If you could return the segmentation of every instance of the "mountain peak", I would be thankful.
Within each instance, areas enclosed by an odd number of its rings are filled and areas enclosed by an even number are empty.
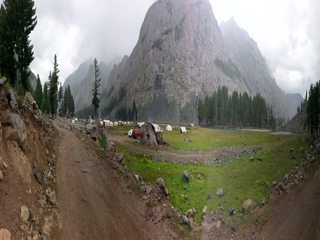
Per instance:
[[[236,77],[228,77],[216,63],[217,59],[223,62],[228,62],[229,58],[225,52],[222,35],[208,0],[159,0],[149,8],[141,28],[139,38],[137,43],[128,59],[124,59],[121,64],[114,68],[110,75],[108,89],[113,92],[106,101],[106,105],[119,95],[123,88],[127,94],[119,102],[119,107],[131,108],[134,99],[140,110],[140,117],[147,119],[183,121],[186,117],[190,121],[198,120],[194,103],[197,98],[210,94],[217,89],[222,83],[232,91],[237,90],[241,92],[246,90],[245,83]],[[112,112],[116,113],[116,107]],[[105,107],[110,110],[110,106]]]

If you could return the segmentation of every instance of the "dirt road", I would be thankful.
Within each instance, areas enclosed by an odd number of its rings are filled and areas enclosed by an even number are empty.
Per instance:
[[[134,239],[168,239],[155,224],[146,222],[143,216],[143,206],[138,204],[142,201],[128,189],[125,183],[117,173],[110,169],[105,161],[99,159],[92,150],[87,147],[71,132],[67,130],[58,128],[62,135],[61,145],[59,149],[59,157],[57,173],[58,196],[59,208],[62,220],[62,228],[61,239]]]
[[[293,190],[291,190],[282,198],[270,205],[268,210],[270,213],[267,224],[262,229],[259,239],[302,239],[300,240],[308,239],[313,240],[320,239],[320,169],[318,168],[314,173],[310,175],[308,180],[302,183]]]

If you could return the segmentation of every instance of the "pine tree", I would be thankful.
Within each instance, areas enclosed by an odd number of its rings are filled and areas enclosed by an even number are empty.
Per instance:
[[[307,103],[307,125],[310,132],[314,137],[318,136],[319,121],[320,111],[319,105],[320,91],[320,81],[315,84],[316,85],[311,84],[309,92],[309,97]]]
[[[6,10],[3,4],[1,4],[0,13],[0,66],[1,74],[6,76],[12,86],[15,86],[16,78],[16,61],[14,55],[15,55],[14,50],[14,43],[12,34],[8,30],[8,21],[6,13]]]
[[[37,82],[35,92],[35,96],[34,98],[38,106],[41,108],[42,104],[43,94],[42,90],[42,86],[39,75],[37,75]]]
[[[61,116],[65,116],[70,117],[74,115],[75,109],[74,105],[74,101],[73,97],[71,93],[70,85],[68,85],[67,88],[65,88],[63,96],[63,98],[61,106]]]
[[[8,75],[11,85],[16,85],[16,75],[15,70],[18,70],[18,84],[21,84],[22,92],[23,95],[30,85],[28,84],[30,73],[27,69],[34,58],[33,53],[33,46],[28,37],[35,27],[37,23],[36,11],[33,0],[5,0],[1,6],[1,18],[0,27],[1,29],[0,34],[1,44],[0,51],[3,58],[1,62],[1,70],[3,74]]]
[[[43,95],[43,99],[41,107],[42,112],[46,113],[47,115],[49,112],[49,97],[48,88],[48,84],[46,81],[44,84]]]
[[[97,117],[97,110],[99,107],[100,101],[98,97],[100,95],[99,91],[99,87],[101,86],[100,80],[101,82],[101,78],[99,78],[100,72],[99,68],[97,64],[97,60],[95,57],[94,64],[94,70],[95,76],[94,85],[92,91],[93,93],[92,104],[94,107],[94,115],[96,119]]]
[[[55,118],[57,112],[58,104],[58,80],[59,78],[58,73],[59,73],[57,60],[57,56],[55,54],[54,56],[54,66],[52,74],[50,78],[50,82],[49,97],[50,112],[53,118]]]
[[[58,102],[59,112],[59,116],[62,116],[62,106],[61,106],[63,98],[63,94],[62,83],[60,82],[58,94]]]
[[[136,120],[137,122],[138,118],[138,111],[136,105],[135,100],[133,101],[132,112],[132,116],[133,116],[132,120]]]

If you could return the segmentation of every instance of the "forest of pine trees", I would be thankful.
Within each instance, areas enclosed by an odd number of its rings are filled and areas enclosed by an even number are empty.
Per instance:
[[[309,97],[307,103],[307,110],[306,108],[307,116],[307,121],[306,125],[311,135],[316,138],[319,137],[319,125],[320,119],[319,121],[320,113],[320,80],[314,84],[311,84],[309,92]]]
[[[11,86],[14,87],[18,94],[24,96],[25,92],[31,90],[29,79],[30,74],[29,67],[34,58],[33,53],[33,46],[29,38],[30,34],[34,29],[37,23],[36,10],[33,0],[4,0],[0,8],[0,71],[2,75],[7,77]]]
[[[218,125],[223,126],[245,126],[262,128],[261,127],[275,128],[276,124],[276,121],[273,115],[272,107],[268,107],[264,98],[262,98],[259,93],[253,97],[249,96],[246,92],[242,94],[235,91],[230,95],[228,93],[228,88],[224,86],[219,88],[210,96],[206,96],[205,99],[198,101],[198,120],[200,125],[207,126],[214,126]]]
[[[56,114],[59,109],[59,116],[63,116],[70,117],[74,116],[75,110],[74,100],[71,91],[69,84],[65,89],[64,94],[61,84],[58,91],[58,83],[59,85],[58,78],[59,78],[58,74],[59,70],[58,69],[57,57],[55,54],[54,59],[54,65],[53,74],[49,73],[49,81],[44,83],[43,90],[42,89],[42,85],[39,76],[37,76],[37,82],[35,90],[33,95],[34,99],[41,110],[45,114],[50,114],[54,118]]]

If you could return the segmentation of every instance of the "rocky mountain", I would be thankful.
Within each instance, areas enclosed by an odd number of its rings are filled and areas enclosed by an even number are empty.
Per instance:
[[[240,75],[224,50],[223,38],[209,2],[205,0],[159,0],[152,5],[146,15],[140,31],[139,39],[130,56],[124,58],[122,62],[111,71],[108,84],[108,94],[104,105],[109,109],[113,109],[107,103],[118,102],[112,113],[118,106],[132,107],[133,101],[137,104],[140,119],[152,119],[166,121],[197,121],[196,105],[198,97],[202,97],[218,89],[219,85],[225,85],[232,91],[237,90],[241,92],[248,91],[248,87],[245,81]],[[225,74],[227,67],[230,74]],[[125,93],[119,98],[120,92]]]
[[[64,90],[69,84],[70,86],[72,95],[74,99],[76,111],[84,108],[91,105],[92,97],[92,91],[94,80],[94,69],[93,60],[87,60],[79,66],[77,70],[67,77],[63,85]],[[106,90],[108,78],[111,70],[115,64],[119,63],[121,59],[119,57],[115,57],[107,64],[100,62],[98,66],[101,72],[99,76],[101,79],[101,88],[100,93]]]
[[[246,32],[238,27],[234,20],[221,24],[221,32],[214,15],[209,0],[158,0],[149,9],[142,25],[138,41],[130,56],[123,59],[121,63],[111,71],[107,88],[108,94],[105,100],[105,107],[114,115],[118,107],[131,108],[134,100],[139,110],[139,118],[147,120],[154,119],[160,121],[197,121],[197,99],[213,93],[220,86],[227,86],[229,91],[248,92],[251,96],[259,93],[266,99],[269,105],[273,106],[274,112],[277,117],[286,117],[285,94],[277,85],[270,75],[268,67],[255,42]],[[109,106],[116,101],[117,105]]]
[[[292,119],[297,113],[297,107],[301,105],[301,102],[305,101],[301,95],[302,94],[297,93],[295,94],[286,94],[285,97],[285,103],[287,107],[287,117],[288,119]]]
[[[288,116],[285,98],[286,96],[284,92],[278,87],[275,81],[271,76],[269,69],[255,41],[249,36],[247,32],[238,26],[232,17],[229,21],[220,23],[220,27],[224,40],[224,44],[226,51],[244,79],[245,79],[246,85],[248,89],[248,93],[253,96],[259,93],[266,99],[268,104],[272,106],[276,116],[284,118]]]

